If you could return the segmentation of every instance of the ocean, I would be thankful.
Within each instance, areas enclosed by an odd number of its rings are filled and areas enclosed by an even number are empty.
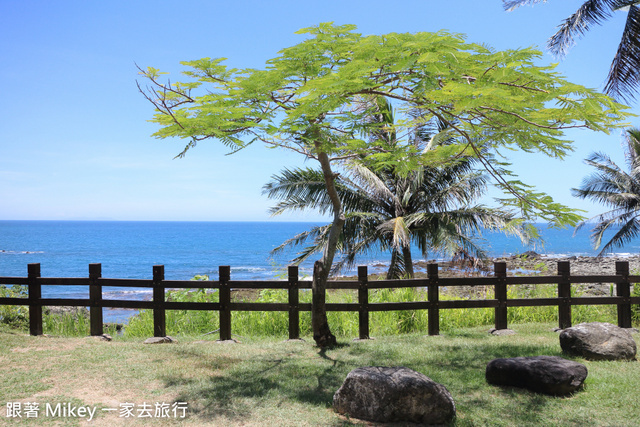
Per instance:
[[[165,279],[174,280],[187,280],[196,275],[209,275],[213,281],[217,279],[218,265],[231,265],[231,280],[261,280],[286,277],[286,265],[300,248],[286,251],[275,256],[269,252],[285,240],[318,224],[299,222],[159,222],[127,221],[0,221],[0,277],[26,277],[28,263],[40,263],[42,277],[87,277],[89,263],[102,263],[102,277],[113,278],[151,279],[153,265],[165,265]],[[494,257],[521,253],[531,250],[551,256],[596,255],[598,251],[592,248],[589,237],[590,229],[586,226],[575,235],[573,229],[552,229],[539,224],[545,247],[524,247],[517,238],[497,233],[484,233],[482,243],[489,255]],[[43,286],[43,297],[88,298],[87,287],[59,286]],[[105,298],[144,299],[150,295],[149,289],[104,288]],[[389,257],[387,253],[372,253],[361,258],[359,265],[368,265],[371,272],[384,272]],[[640,239],[636,239],[614,254],[618,255],[633,254],[640,252]],[[105,321],[117,321],[131,314],[118,310],[105,310]],[[300,276],[310,276],[315,258],[300,266]],[[425,259],[415,248],[414,261]],[[439,254],[428,254],[426,260],[438,259]]]

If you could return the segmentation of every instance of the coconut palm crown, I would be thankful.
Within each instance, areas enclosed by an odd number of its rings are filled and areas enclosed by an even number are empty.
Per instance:
[[[507,211],[474,204],[487,188],[488,177],[474,169],[476,158],[463,157],[448,165],[426,165],[406,175],[397,174],[392,168],[373,170],[364,158],[342,162],[342,171],[335,182],[347,217],[339,246],[343,258],[334,266],[334,272],[354,264],[357,255],[379,250],[392,252],[387,278],[414,277],[411,245],[415,243],[422,253],[464,254],[477,258],[485,257],[485,252],[472,237],[484,229],[494,230],[502,229],[518,235],[525,241],[533,237],[533,231]],[[270,212],[277,215],[286,211],[310,209],[324,214],[330,212],[331,204],[324,188],[322,174],[319,170],[298,168],[284,171],[264,186],[264,194],[281,200]],[[393,123],[393,109],[389,104],[379,99],[362,101],[378,103],[378,113],[370,118],[368,137],[381,146],[400,143],[393,127],[384,125]],[[415,144],[416,149],[427,150],[439,145],[450,144],[449,130],[444,124],[426,124],[413,130],[405,137],[405,143]],[[299,264],[317,251],[321,251],[326,243],[329,226],[318,226],[291,238],[275,249],[276,252],[290,245],[300,245],[312,241],[293,261]]]
[[[590,199],[608,207],[608,211],[579,224],[578,229],[593,221],[597,222],[592,231],[591,237],[595,248],[600,248],[606,231],[613,231],[613,235],[602,248],[597,256],[601,256],[617,247],[622,247],[640,234],[640,128],[627,129],[625,136],[625,154],[628,171],[624,171],[604,153],[594,153],[584,161],[597,170],[584,179],[580,188],[571,190],[574,196],[584,199]]]
[[[564,56],[570,47],[575,43],[575,39],[581,37],[595,24],[600,24],[611,17],[613,12],[622,10],[628,12],[626,22],[617,51],[612,62],[605,86],[605,92],[614,97],[628,102],[635,100],[637,90],[640,85],[640,0],[586,0],[576,12],[559,25],[558,30],[548,41],[547,46],[554,55]],[[545,0],[503,0],[504,8],[509,11],[523,5],[538,3]]]

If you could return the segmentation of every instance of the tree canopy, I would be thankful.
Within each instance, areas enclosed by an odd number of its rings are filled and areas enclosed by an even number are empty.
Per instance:
[[[298,31],[306,40],[282,50],[261,69],[232,69],[223,64],[224,58],[186,61],[185,82],[164,82],[160,71],[151,67],[141,71],[149,86],[139,88],[157,109],[153,120],[161,127],[154,135],[160,138],[180,137],[189,140],[181,155],[202,140],[216,138],[235,152],[258,140],[270,146],[292,150],[314,160],[326,155],[328,162],[355,156],[366,156],[374,167],[394,167],[399,173],[411,171],[419,164],[441,164],[464,155],[475,155],[506,195],[500,200],[505,206],[518,208],[525,218],[546,220],[554,224],[576,224],[581,218],[575,212],[517,179],[504,155],[513,149],[540,153],[561,158],[571,150],[571,141],[564,139],[563,129],[584,128],[605,132],[624,125],[625,107],[597,91],[569,82],[555,72],[553,65],[538,65],[541,53],[532,48],[497,51],[485,45],[466,42],[463,35],[444,32],[397,33],[364,36],[356,32],[356,26],[323,24]],[[420,152],[411,144],[397,144],[391,148],[367,141],[363,136],[375,125],[366,120],[371,113],[357,98],[372,95],[383,97],[393,103],[399,116],[393,129],[400,136],[435,117],[447,124],[458,143]]]
[[[181,155],[202,140],[217,139],[235,152],[258,140],[272,147],[292,150],[319,162],[334,216],[322,259],[315,262],[312,286],[312,327],[316,343],[321,347],[335,346],[336,340],[328,325],[325,307],[326,284],[345,221],[345,215],[336,185],[332,162],[358,157],[367,159],[369,167],[393,169],[399,174],[406,174],[422,165],[445,164],[462,156],[475,156],[506,194],[500,201],[504,206],[518,208],[526,219],[540,218],[556,224],[575,224],[581,217],[573,211],[516,179],[501,154],[510,149],[544,153],[550,156],[563,157],[571,148],[571,143],[563,138],[563,129],[584,128],[606,132],[625,118],[624,107],[596,91],[567,82],[549,66],[535,65],[541,53],[534,49],[495,51],[484,45],[467,43],[462,35],[443,32],[397,33],[361,36],[353,25],[336,26],[331,23],[323,23],[300,31],[309,38],[293,46],[282,50],[261,69],[232,69],[223,64],[224,58],[187,61],[186,82],[161,82],[161,72],[155,68],[140,69],[150,84],[140,90],[157,109],[153,121],[162,126],[154,135],[160,138],[176,137],[189,139]],[[362,96],[376,96],[392,101],[400,115],[391,130],[401,136],[435,118],[450,127],[456,143],[421,152],[411,143],[390,145],[364,139],[377,124],[367,119],[374,113],[371,104],[357,102]]]
[[[486,192],[489,176],[475,169],[477,158],[472,156],[461,156],[458,160],[441,165],[421,166],[406,174],[398,175],[393,168],[369,169],[366,157],[341,161],[337,169],[336,189],[342,203],[346,218],[339,245],[343,258],[333,265],[333,271],[338,272],[344,267],[353,267],[358,256],[368,252],[389,251],[391,257],[386,279],[414,278],[412,244],[416,244],[423,257],[436,254],[463,258],[473,262],[487,257],[478,240],[483,231],[497,230],[520,237],[523,242],[529,243],[536,238],[535,227],[522,223],[511,211],[479,205],[476,201]],[[297,168],[283,170],[262,188],[267,197],[281,200],[270,211],[274,216],[288,211],[315,210],[322,213],[330,212],[333,206],[327,196],[322,172],[312,168]],[[361,102],[376,103],[378,110],[368,121],[382,125],[367,137],[369,141],[390,146],[400,143],[393,129],[395,115],[390,103],[374,97],[363,98]],[[450,130],[445,124],[436,120],[411,131],[411,138],[406,143],[414,145],[419,152],[454,143]],[[288,246],[310,244],[292,261],[298,264],[324,249],[331,225],[321,225],[294,236],[272,251],[276,253]]]

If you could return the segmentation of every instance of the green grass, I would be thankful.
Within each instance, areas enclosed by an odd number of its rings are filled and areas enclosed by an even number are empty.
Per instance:
[[[232,333],[238,336],[257,336],[286,338],[288,334],[288,312],[232,312]],[[428,310],[370,312],[370,336],[381,336],[412,333],[425,333],[428,329]],[[171,336],[196,335],[216,331],[219,327],[219,312],[206,311],[166,310],[167,334]],[[440,331],[452,331],[462,328],[494,325],[494,308],[474,308],[470,309],[440,309]],[[70,314],[56,315],[47,313],[43,317],[43,333],[58,336],[87,336],[89,332],[89,322],[87,317]],[[508,312],[508,323],[558,322],[558,306],[541,307],[509,307]],[[586,306],[572,306],[572,324],[599,321],[617,323],[616,307],[602,305]],[[414,301],[424,301],[428,298],[424,289],[400,288],[371,290],[369,299],[371,303]],[[332,331],[337,337],[352,338],[358,336],[358,312],[328,312],[328,318]],[[125,331],[126,335],[139,338],[153,336],[153,311],[143,309],[139,314],[130,319]],[[557,287],[552,285],[540,285],[531,287],[513,286],[508,288],[508,298],[549,298],[557,296]],[[28,329],[28,308],[23,306],[0,306],[0,324],[5,323],[24,330]],[[218,293],[187,290],[167,291],[167,299],[173,301],[218,302]],[[287,292],[283,290],[262,290],[254,302],[287,302]],[[328,292],[327,303],[357,303],[357,295],[355,291]],[[300,330],[303,335],[311,335],[311,318],[309,312],[301,312],[300,317]],[[480,299],[493,298],[493,287],[479,287],[474,292],[473,298]],[[300,302],[311,303],[311,291],[301,291]],[[442,293],[441,300],[464,299]],[[640,322],[636,305],[634,307],[634,325]],[[104,330],[111,335],[115,334],[115,327]]]
[[[232,312],[232,333],[241,336],[288,337],[288,312]],[[428,310],[370,312],[370,336],[380,336],[411,333],[425,333],[428,329]],[[175,310],[167,310],[166,315],[167,334],[171,336],[202,334],[217,330],[219,326],[219,312]],[[451,331],[468,327],[494,325],[494,308],[473,308],[469,309],[440,309],[440,331]],[[512,307],[508,309],[508,323],[558,322],[558,306],[541,307]],[[413,288],[374,290],[370,292],[369,303],[415,301],[426,301],[426,290]],[[573,323],[599,321],[617,323],[616,306],[573,306],[572,311]],[[339,337],[358,337],[358,312],[328,312],[328,319],[333,333]],[[136,337],[153,336],[153,311],[143,310],[131,319],[126,329],[126,334]],[[557,285],[540,285],[529,289],[518,286],[508,287],[508,298],[545,298],[557,296]],[[171,291],[167,299],[178,301],[218,302],[218,292],[209,293],[185,291]],[[327,303],[357,303],[357,293],[348,291],[328,292]],[[254,302],[287,302],[287,293],[283,290],[264,290]],[[300,315],[300,326],[301,334],[311,335],[311,314],[303,311]],[[493,298],[492,289],[487,288],[474,297],[480,299]],[[300,295],[300,302],[311,303],[311,292],[303,291]],[[440,300],[463,299],[459,297],[442,295]]]
[[[92,338],[55,338],[33,337],[7,329],[0,329],[0,401],[0,416],[9,426],[13,420],[5,417],[5,402],[69,402],[106,408],[125,402],[188,402],[187,420],[153,420],[153,425],[239,425],[330,426],[363,425],[357,421],[338,416],[331,409],[332,397],[350,370],[364,366],[405,366],[422,373],[447,387],[456,402],[457,414],[454,426],[512,426],[516,425],[567,426],[636,426],[640,407],[636,384],[640,384],[640,365],[636,362],[593,362],[575,359],[587,366],[589,373],[583,390],[564,398],[535,394],[522,389],[497,387],[487,384],[484,377],[486,365],[493,358],[540,355],[562,355],[557,334],[551,331],[554,323],[510,324],[518,335],[499,337],[488,335],[486,326],[445,331],[441,336],[429,337],[421,333],[379,337],[374,340],[356,342],[342,338],[335,349],[319,350],[308,336],[305,341],[285,342],[278,338],[245,337],[240,344],[217,344],[210,334],[203,343],[201,337],[181,337],[176,345],[143,345],[140,339],[117,335],[112,342],[102,342]],[[118,424],[117,415],[104,412],[92,424],[97,426]],[[45,425],[63,421],[48,419],[20,420],[20,424]],[[144,421],[132,419],[130,425],[145,425]],[[66,425],[81,425],[75,420],[66,420]]]

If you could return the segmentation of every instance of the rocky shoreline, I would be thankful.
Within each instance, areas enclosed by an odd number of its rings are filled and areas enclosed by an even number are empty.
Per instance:
[[[450,262],[439,262],[440,269],[439,273],[440,277],[467,276],[481,276],[493,273],[493,262],[507,262],[507,275],[557,275],[557,262],[562,261],[570,261],[571,275],[612,275],[616,274],[615,266],[618,261],[628,261],[630,274],[640,274],[640,255],[626,256],[597,257],[583,256],[559,257],[538,254],[534,252],[527,252],[526,254],[492,258],[477,262],[475,265]],[[421,271],[426,271],[426,265],[435,261],[420,261],[413,264]]]
[[[538,254],[534,252],[528,252],[524,254],[493,258],[480,262],[475,265],[462,265],[458,263],[446,262],[439,263],[439,277],[474,277],[490,275],[493,273],[493,262],[507,262],[507,275],[511,276],[518,275],[557,275],[557,262],[562,261],[570,261],[570,275],[580,276],[593,275],[616,275],[616,261],[628,261],[630,274],[640,274],[640,255],[599,257],[581,256],[559,257]],[[592,284],[577,285],[577,289],[589,295],[597,296],[610,295],[612,290],[609,283],[596,283]],[[418,269],[426,271],[428,262],[422,261],[415,264]],[[418,273],[416,277],[426,277],[426,273]]]
[[[640,255],[626,256],[594,257],[584,256],[556,257],[540,255],[533,253],[529,253],[529,255],[517,256],[513,256],[506,258],[498,258],[494,261],[503,261],[507,262],[507,271],[512,270],[529,270],[539,274],[548,274],[552,275],[557,273],[557,261],[570,261],[571,275],[612,275],[616,274],[616,270],[615,266],[618,261],[628,261],[630,274],[638,274],[640,271]]]

